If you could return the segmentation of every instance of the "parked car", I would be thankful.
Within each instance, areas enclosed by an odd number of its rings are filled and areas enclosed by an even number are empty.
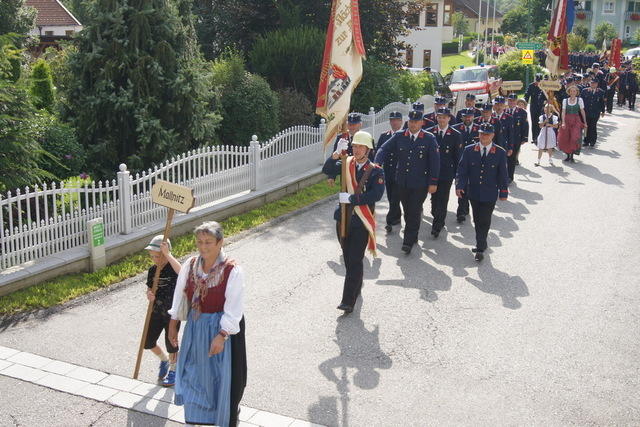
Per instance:
[[[454,70],[451,76],[449,87],[454,97],[461,92],[474,94],[476,97],[476,104],[487,102],[491,99],[492,94],[497,93],[499,85],[501,81],[497,65],[480,65]]]
[[[632,58],[640,56],[640,47],[636,47],[636,48],[629,49],[625,52],[624,57],[629,60],[634,59]]]
[[[426,72],[430,73],[434,86],[435,95],[444,97],[448,100],[450,104],[453,99],[453,95],[449,87],[440,72],[428,67],[424,68],[404,68],[407,70],[415,74],[419,73]]]

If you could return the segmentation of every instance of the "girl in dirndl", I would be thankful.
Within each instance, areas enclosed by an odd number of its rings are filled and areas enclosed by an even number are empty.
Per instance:
[[[566,158],[562,161],[574,163],[574,154],[580,149],[580,141],[582,137],[582,131],[586,126],[586,117],[584,109],[584,101],[579,95],[579,88],[574,85],[570,85],[566,90],[569,97],[564,99],[562,103],[562,123],[558,135],[559,149],[566,153]]]
[[[175,388],[175,404],[184,406],[186,424],[213,425],[225,427],[238,425],[239,406],[246,384],[246,353],[243,310],[244,290],[244,276],[241,268],[232,260],[227,257],[222,248],[223,230],[218,222],[205,222],[194,230],[199,255],[189,258],[183,265],[177,280],[172,307],[169,312],[172,318],[169,331],[170,339],[177,344],[177,331],[175,327],[178,317],[188,310],[187,322],[181,344],[181,351],[178,359]]]
[[[538,155],[538,159],[534,166],[539,166],[543,152],[547,152],[549,156],[549,165],[553,166],[552,158],[554,150],[556,146],[556,135],[555,131],[558,127],[558,117],[554,113],[554,108],[551,104],[547,103],[544,108],[544,114],[539,117],[539,125],[541,130],[537,138]]]

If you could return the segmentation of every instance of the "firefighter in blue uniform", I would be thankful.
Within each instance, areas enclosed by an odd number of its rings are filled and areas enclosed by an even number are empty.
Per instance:
[[[500,124],[500,136],[497,140],[498,145],[499,145],[506,150],[509,157],[513,154],[513,127],[514,125],[512,116],[505,111],[505,98],[502,96],[497,96],[494,100],[494,114]]]
[[[386,218],[385,230],[388,232],[392,231],[392,226],[400,224],[402,213],[398,192],[395,181],[397,162],[396,157],[394,153],[389,153],[382,167],[384,171],[386,192],[389,204],[389,209]],[[390,130],[381,134],[376,145],[376,151],[380,149],[385,142],[393,136],[396,132],[401,131],[403,117],[401,113],[397,111],[393,111],[389,115]]]
[[[513,142],[512,146],[513,152],[508,161],[508,169],[510,182],[512,182],[514,178],[515,167],[518,163],[518,158],[521,147],[521,145],[527,142],[529,130],[529,124],[526,110],[517,106],[517,98],[516,94],[510,94],[508,97],[508,107],[507,112],[513,117]]]
[[[412,104],[412,111],[419,111],[424,114],[425,107],[423,103],[418,101],[417,101]],[[408,125],[408,121],[405,121],[403,125],[402,130],[407,129]]]
[[[584,146],[594,147],[597,139],[597,123],[600,117],[604,116],[605,108],[605,95],[603,90],[599,88],[599,81],[595,78],[590,81],[590,87],[581,91],[581,96],[583,100],[587,126],[586,134],[583,145]]]
[[[465,105],[464,109],[459,110],[456,116],[455,120],[455,124],[460,124],[463,120],[462,116],[464,110],[468,109],[472,109],[474,113],[474,118],[481,116],[481,110],[475,106],[476,102],[476,95],[469,93],[465,97]]]
[[[369,232],[360,218],[352,207],[368,205],[371,213],[375,216],[375,203],[380,200],[384,192],[384,174],[383,169],[368,160],[369,152],[373,151],[373,139],[368,132],[359,131],[354,135],[351,143],[356,167],[356,177],[357,185],[354,194],[346,193],[339,193],[339,202],[347,204],[347,237],[340,241],[346,269],[342,300],[337,308],[347,313],[352,312],[357,299],[360,294],[363,282],[363,259],[369,240]],[[330,180],[334,180],[341,172],[341,163],[340,156],[344,149],[344,142],[340,142],[337,150],[326,160],[322,170]],[[337,222],[336,227],[340,230],[340,205],[334,212],[334,218]]]
[[[506,200],[508,195],[507,153],[500,147],[492,143],[494,136],[494,127],[488,123],[482,123],[479,128],[480,142],[471,146],[466,147],[457,170],[456,181],[456,193],[459,198],[466,194],[471,204],[476,235],[476,247],[471,250],[475,253],[475,259],[480,262],[484,257],[484,252],[487,248],[487,238],[491,223],[492,214],[498,197],[502,200]]]
[[[479,125],[473,122],[475,115],[475,111],[469,107],[460,111],[462,119],[461,123],[456,124],[453,128],[460,132],[463,142],[465,147],[476,144],[479,140]],[[465,221],[466,217],[469,213],[469,201],[465,192],[462,196],[458,198],[458,206],[456,214],[457,222],[461,223]]]
[[[430,127],[435,126],[437,122],[436,112],[442,108],[446,108],[447,102],[446,97],[436,96],[434,99],[434,111],[430,113],[424,115],[424,119],[429,121],[434,124],[428,126],[423,128],[427,129]]]
[[[464,143],[460,132],[449,125],[451,118],[451,111],[447,108],[442,108],[436,111],[438,124],[427,130],[435,135],[439,147],[440,161],[440,171],[437,190],[431,197],[431,213],[433,217],[431,235],[437,239],[441,231],[444,226],[451,188],[464,147]]]
[[[494,142],[498,145],[502,145],[498,142],[502,142],[501,131],[501,123],[493,113],[493,104],[487,102],[482,105],[482,111],[481,115],[473,120],[477,124],[488,123],[492,125],[494,129]]]
[[[624,96],[624,100],[628,100],[628,106],[629,110],[635,110],[635,103],[638,90],[638,84],[635,72],[634,72],[632,63],[626,63],[622,66],[624,71],[621,74],[620,81],[619,85]]]
[[[535,81],[529,85],[524,96],[525,101],[529,103],[530,117],[535,118],[539,117],[542,113],[545,98],[543,92],[539,87],[539,83],[543,78],[542,74],[537,73],[535,77]],[[537,137],[540,131],[538,123],[536,123],[537,119],[532,119],[531,127],[532,133],[532,143],[536,144]]]
[[[338,144],[342,138],[348,142],[347,154],[352,156],[352,151],[351,144],[354,134],[359,131],[362,127],[362,119],[360,115],[356,113],[350,113],[347,118],[347,126],[348,132],[342,133],[338,133],[334,142],[333,148],[334,152],[337,150]]]
[[[393,153],[397,161],[397,166],[395,179],[404,215],[405,224],[402,249],[406,254],[410,253],[413,245],[417,243],[421,219],[422,207],[428,193],[432,194],[436,192],[438,183],[440,163],[438,144],[434,135],[423,130],[422,125],[423,114],[419,111],[410,111],[409,116],[408,128],[402,132],[397,132],[379,148],[374,161],[379,165],[385,163],[387,156]]]

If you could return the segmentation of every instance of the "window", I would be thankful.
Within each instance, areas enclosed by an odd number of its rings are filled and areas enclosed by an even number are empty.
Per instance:
[[[450,26],[451,24],[451,18],[453,6],[451,1],[446,0],[444,5],[443,20],[443,25],[446,26]]]
[[[629,39],[631,34],[630,26],[626,26],[625,29],[625,39]]]
[[[614,14],[615,12],[615,2],[611,1],[605,1],[603,4],[603,13],[606,14]]]
[[[413,49],[411,48],[407,48],[406,53],[406,63],[407,67],[412,68],[413,66]]]
[[[428,3],[425,9],[426,13],[425,22],[425,26],[437,26],[438,8],[438,4],[436,3]]]
[[[74,33],[74,31],[72,30],[67,30],[66,29],[65,34],[67,37],[71,37]]]
[[[410,28],[414,28],[420,26],[420,11],[416,11],[408,14],[407,19],[407,26]]]
[[[53,31],[45,31],[45,36],[52,36],[54,35]]]
[[[576,1],[574,2],[575,8],[576,10],[591,11],[592,9],[592,2],[589,0],[585,1]]]
[[[628,12],[640,12],[640,2],[636,1],[637,2],[634,2],[633,1],[628,3]]]
[[[431,50],[423,50],[423,67],[430,67],[431,65]]]

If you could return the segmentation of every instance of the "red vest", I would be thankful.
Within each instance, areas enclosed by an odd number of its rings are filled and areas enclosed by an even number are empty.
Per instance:
[[[214,287],[208,288],[206,297],[201,301],[200,308],[202,313],[215,313],[224,311],[224,305],[226,300],[225,293],[229,276],[235,265],[234,261],[227,260],[225,265],[222,279],[220,284]],[[195,289],[195,282],[192,274],[189,274],[185,289],[187,301],[192,301],[193,296]],[[195,268],[195,262],[192,260],[191,269]]]

